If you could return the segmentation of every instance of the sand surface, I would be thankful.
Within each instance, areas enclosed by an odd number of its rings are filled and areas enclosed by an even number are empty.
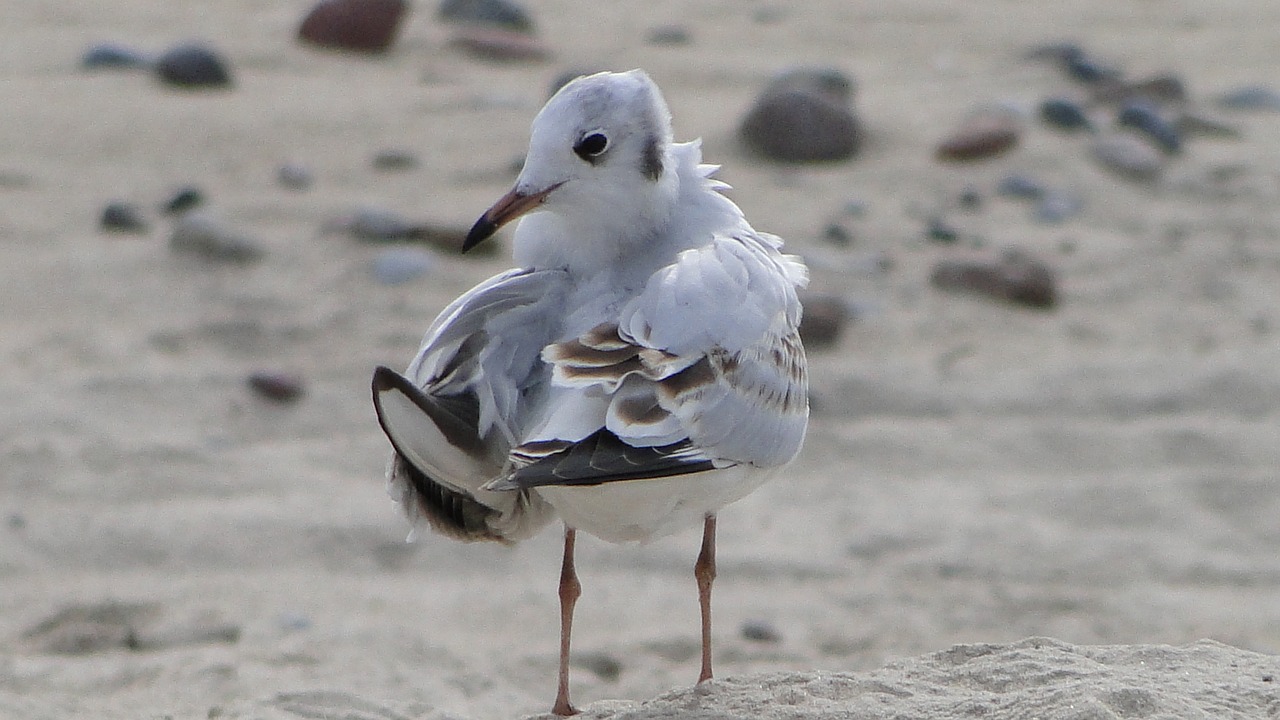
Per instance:
[[[406,525],[382,488],[386,446],[367,398],[372,366],[406,364],[430,318],[450,299],[507,261],[441,256],[428,276],[400,286],[377,283],[369,268],[382,247],[319,231],[331,218],[372,203],[421,219],[466,226],[506,189],[550,80],[568,67],[645,67],[665,90],[681,140],[699,135],[750,218],[811,260],[815,291],[838,293],[862,311],[836,348],[811,354],[814,412],[807,449],[786,475],[722,513],[715,605],[717,682],[697,690],[696,530],[637,548],[580,539],[574,694],[594,717],[686,717],[670,708],[706,701],[702,717],[836,717],[844,701],[869,717],[973,715],[991,703],[991,717],[1145,717],[1276,717],[1280,601],[1280,114],[1224,114],[1241,139],[1196,139],[1156,186],[1138,186],[1102,173],[1077,139],[1032,124],[1015,152],[977,165],[939,166],[931,149],[973,106],[1002,101],[1025,107],[1070,86],[1055,69],[1019,57],[1033,44],[1072,38],[1136,76],[1173,70],[1200,101],[1237,86],[1274,80],[1280,8],[1275,2],[874,2],[630,4],[545,2],[532,9],[553,61],[496,65],[464,56],[421,1],[390,56],[367,60],[303,49],[292,38],[307,2],[11,2],[7,9],[0,163],[0,718],[498,718],[546,711],[555,689],[557,532],[512,548],[459,544],[434,536],[405,545]],[[734,142],[736,121],[773,72],[797,63],[833,64],[854,76],[870,141],[857,161],[818,168],[778,168],[750,158]],[[932,264],[977,247],[1034,251],[1060,273],[1060,307],[1039,313],[929,287]],[[192,37],[206,39],[230,58],[237,86],[226,92],[175,92],[142,73],[81,71],[77,61],[89,43],[111,39],[155,52]],[[252,267],[214,265],[172,252],[157,205],[184,183],[202,187],[211,213],[262,242],[267,256]],[[1084,213],[1061,226],[1035,223],[1027,205],[989,192],[1011,171],[1031,172],[1084,198]],[[297,373],[307,381],[305,398],[289,406],[257,398],[244,379],[263,368]],[[97,214],[113,198],[142,204],[154,225],[143,237],[100,234]],[[275,172],[286,161],[311,167],[316,182],[306,193],[281,188]],[[927,241],[924,218],[942,212],[962,233],[954,247]],[[386,148],[413,152],[417,168],[376,172],[370,159]],[[646,30],[677,22],[690,31],[688,45],[646,45]],[[821,239],[831,221],[847,225],[854,241],[840,249]],[[976,213],[952,207],[966,185],[987,198]]]

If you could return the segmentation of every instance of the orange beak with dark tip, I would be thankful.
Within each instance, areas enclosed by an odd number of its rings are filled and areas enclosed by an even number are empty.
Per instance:
[[[526,194],[514,189],[502,197],[479,218],[468,233],[462,246],[462,252],[466,252],[490,237],[502,226],[532,211],[542,204],[548,195],[564,183],[559,182],[539,192]]]

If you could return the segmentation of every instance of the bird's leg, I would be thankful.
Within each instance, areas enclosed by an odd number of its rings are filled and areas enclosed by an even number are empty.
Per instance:
[[[714,514],[709,514],[705,517],[703,540],[700,553],[695,565],[695,577],[698,585],[701,614],[702,646],[702,666],[698,683],[712,679],[711,645],[711,588],[716,575],[715,546],[716,518]]]
[[[576,602],[581,593],[581,587],[577,577],[574,565],[574,550],[576,535],[575,529],[566,525],[564,535],[564,547],[559,589],[559,596],[561,612],[561,629],[558,686],[557,696],[552,711],[555,715],[566,716],[577,714],[578,710],[572,706],[569,697],[569,655],[573,613]]]

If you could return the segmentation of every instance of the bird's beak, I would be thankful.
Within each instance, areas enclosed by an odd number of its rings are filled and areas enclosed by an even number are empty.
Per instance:
[[[462,246],[462,251],[466,252],[490,237],[502,226],[535,209],[542,204],[548,195],[564,183],[557,183],[541,191],[526,194],[515,188],[502,197],[479,218],[468,233]]]

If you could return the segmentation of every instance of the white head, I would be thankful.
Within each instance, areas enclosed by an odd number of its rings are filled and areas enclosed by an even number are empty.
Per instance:
[[[671,216],[679,184],[671,152],[670,114],[658,88],[642,70],[623,73],[603,73],[577,78],[555,94],[534,119],[527,158],[513,189],[482,216],[467,238],[467,248],[483,240],[503,224],[532,211],[543,211],[547,217],[536,215],[525,220],[550,232],[539,232],[539,242],[561,243],[566,256],[607,254],[616,257],[626,253],[626,245],[647,241]],[[573,246],[592,242],[613,246],[597,248]]]

